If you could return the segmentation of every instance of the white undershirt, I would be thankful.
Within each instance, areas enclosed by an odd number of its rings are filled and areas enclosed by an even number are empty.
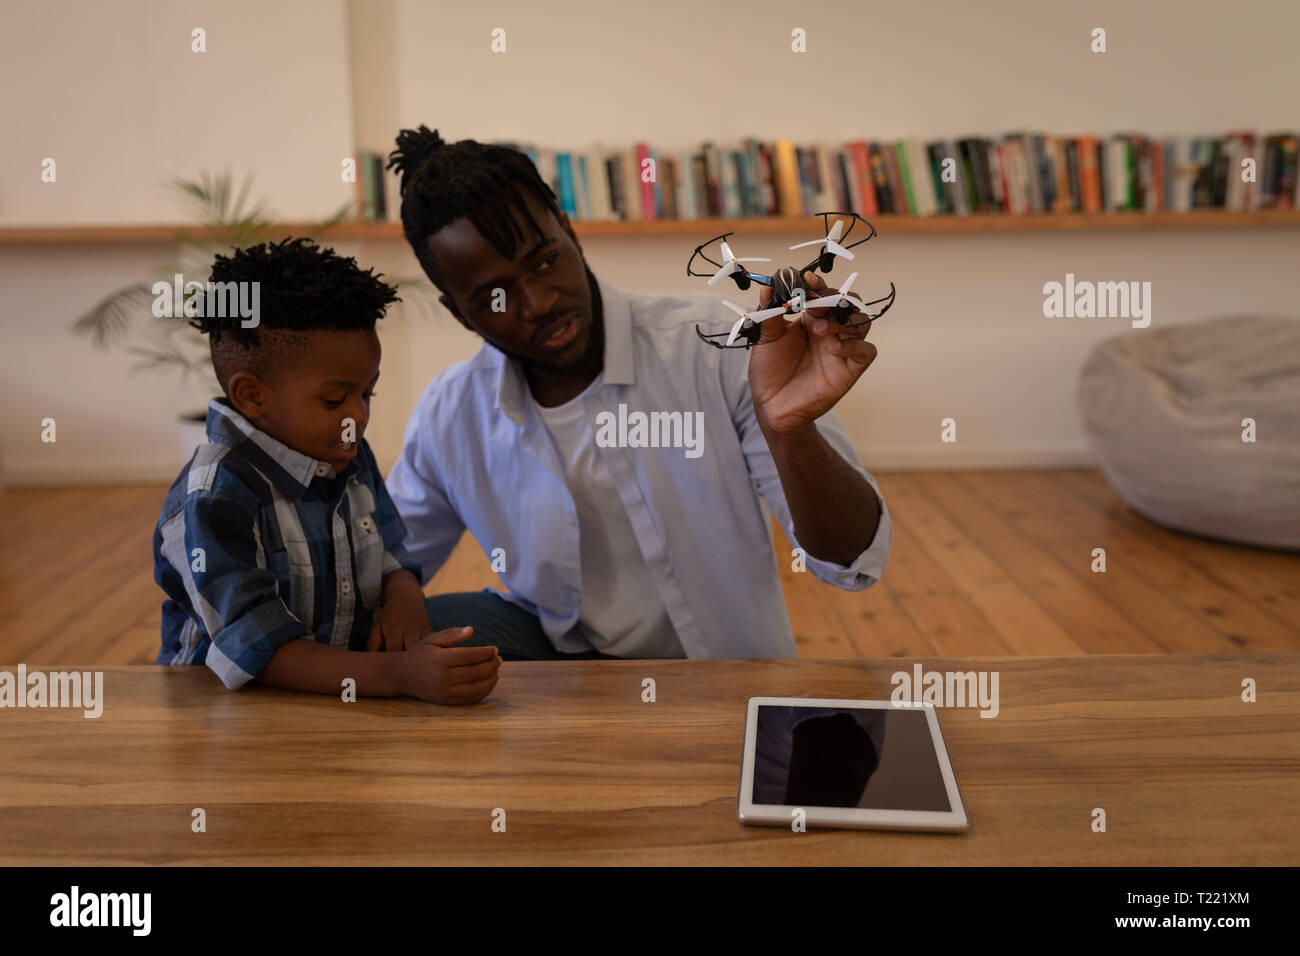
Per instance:
[[[553,439],[579,520],[582,597],[578,628],[597,651],[618,657],[653,659],[674,659],[686,656],[658,592],[612,478],[595,444],[594,413],[587,412],[587,400],[598,391],[603,381],[603,373],[580,395],[560,406],[546,408],[534,402]]]

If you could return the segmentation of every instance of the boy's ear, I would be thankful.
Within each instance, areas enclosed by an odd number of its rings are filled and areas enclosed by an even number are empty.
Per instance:
[[[264,382],[250,371],[240,371],[232,375],[227,384],[228,395],[233,406],[250,422],[256,422],[266,413],[269,396]]]

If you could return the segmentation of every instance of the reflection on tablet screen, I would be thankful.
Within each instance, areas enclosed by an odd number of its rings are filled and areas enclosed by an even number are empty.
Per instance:
[[[952,811],[924,710],[917,709],[850,709],[761,705],[758,710],[752,802],[758,804],[948,812]]]

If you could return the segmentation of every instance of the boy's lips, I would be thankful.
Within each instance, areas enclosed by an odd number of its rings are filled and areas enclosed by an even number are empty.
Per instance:
[[[357,453],[358,443],[341,443],[334,444],[333,449],[344,457],[353,458]]]

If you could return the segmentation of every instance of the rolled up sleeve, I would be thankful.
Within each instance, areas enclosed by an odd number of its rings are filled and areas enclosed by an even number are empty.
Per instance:
[[[205,662],[229,689],[236,689],[256,677],[284,643],[307,635],[305,625],[290,610],[279,593],[274,573],[260,565],[256,510],[229,497],[192,494],[185,504],[181,535],[164,531],[164,551],[172,564],[181,574],[194,614],[200,619],[211,641]]]

